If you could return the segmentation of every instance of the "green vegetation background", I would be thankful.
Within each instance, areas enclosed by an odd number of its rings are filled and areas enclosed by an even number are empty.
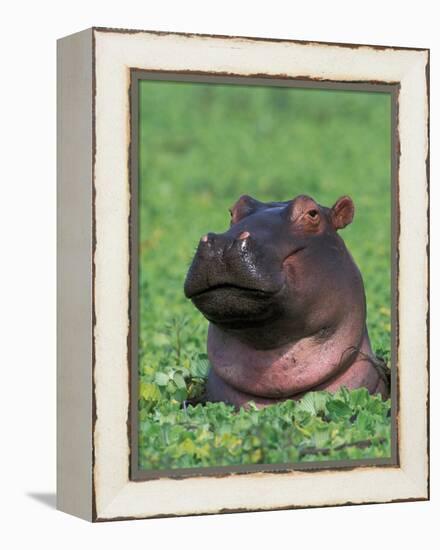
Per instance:
[[[139,246],[140,347],[139,460],[141,468],[169,468],[250,463],[276,463],[309,460],[389,456],[389,403],[361,392],[341,392],[335,396],[313,394],[303,403],[290,402],[261,411],[234,411],[224,404],[186,405],[186,400],[200,395],[209,365],[205,354],[207,322],[183,295],[183,281],[201,234],[225,231],[229,223],[228,209],[241,194],[249,194],[262,201],[288,200],[299,194],[309,194],[322,204],[330,207],[340,195],[349,194],[357,207],[354,222],[341,233],[363,275],[367,294],[369,332],[374,350],[389,362],[390,346],[390,202],[391,100],[388,94],[356,92],[141,81],[140,85]]]

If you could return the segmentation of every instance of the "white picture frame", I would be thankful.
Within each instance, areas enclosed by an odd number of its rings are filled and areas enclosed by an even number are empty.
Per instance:
[[[429,50],[419,49],[165,33],[92,28],[59,40],[58,48],[58,509],[91,521],[187,515],[429,499],[429,357],[428,350],[429,282],[428,277],[429,223]],[[169,476],[137,481],[131,478],[130,337],[130,234],[131,212],[130,161],[130,89],[132,69],[161,73],[179,73],[189,75],[215,75],[231,78],[280,78],[305,81],[316,86],[326,83],[393,84],[398,91],[396,136],[398,192],[396,196],[397,257],[395,273],[398,298],[394,320],[397,326],[396,359],[398,366],[396,381],[398,450],[396,464],[310,470],[293,469],[281,472],[258,471],[223,475],[198,473],[180,480]]]

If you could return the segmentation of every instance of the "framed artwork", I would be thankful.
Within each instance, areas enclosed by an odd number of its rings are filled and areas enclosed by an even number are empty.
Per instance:
[[[429,356],[428,352],[429,280],[429,50],[421,49],[92,28],[58,41],[58,509],[94,521],[429,499]]]

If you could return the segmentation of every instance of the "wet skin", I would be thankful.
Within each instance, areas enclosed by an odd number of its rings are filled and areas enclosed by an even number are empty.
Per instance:
[[[366,326],[366,304],[362,277],[338,232],[353,220],[355,206],[349,197],[341,197],[332,208],[322,207],[310,197],[301,195],[291,201],[272,203],[262,203],[248,196],[242,196],[231,209],[231,227],[223,234],[210,233],[202,237],[185,282],[185,294],[210,322],[207,347],[211,366],[207,387],[207,400],[227,402],[238,407],[252,401],[261,406],[290,398],[299,398],[307,391],[325,389],[333,392],[343,385],[349,388],[366,387],[370,393],[380,393],[387,398],[387,388],[375,365],[377,361],[372,352]]]

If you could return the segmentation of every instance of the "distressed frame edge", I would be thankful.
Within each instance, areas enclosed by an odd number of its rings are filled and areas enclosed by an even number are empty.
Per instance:
[[[353,49],[362,48],[368,48],[378,50],[391,50],[414,51],[429,51],[428,47],[419,47],[397,46],[374,44],[368,44],[328,41],[321,41],[302,39],[265,37],[234,35],[230,35],[176,31],[162,31],[147,29],[137,29],[117,28],[102,26],[93,26],[92,30],[97,32],[106,33],[131,34],[136,34],[143,33],[160,36],[167,36],[167,35],[191,38],[222,39],[233,39],[243,41],[258,42],[281,43],[288,43],[304,45],[322,45]]]
[[[124,516],[124,515],[108,517],[104,516],[98,516],[93,519],[93,523],[104,523],[120,521],[138,521],[190,517],[199,517],[217,515],[242,514],[299,510],[335,508],[354,507],[406,503],[425,502],[430,500],[429,496],[422,496],[418,497],[398,498],[394,499],[360,502],[355,502],[350,500],[338,503],[307,505],[293,505],[263,508],[223,508],[216,511],[197,512],[187,513],[166,513],[153,515],[139,516]]]
[[[412,497],[401,499],[389,500],[374,502],[354,502],[334,503],[326,505],[300,506],[294,505],[286,507],[273,508],[273,507],[267,508],[268,510],[281,509],[289,509],[307,507],[319,507],[336,506],[356,504],[364,504],[384,502],[398,502],[420,500],[425,500],[429,499],[429,413],[427,418],[428,430],[427,450],[428,472],[427,487],[419,488],[420,497]],[[93,521],[110,521],[118,519],[138,519],[150,517],[171,517],[185,515],[189,513],[173,514],[167,514],[140,516],[131,516],[105,517],[105,510],[102,510],[103,514],[98,517],[95,510]],[[428,140],[427,159],[428,209],[428,234],[427,232],[428,243],[427,252],[429,252],[429,139]],[[227,509],[216,511],[206,511],[207,514],[259,511],[251,508],[246,510],[240,509]],[[404,48],[410,50],[427,52],[428,58],[426,66],[427,76],[429,73],[429,50],[426,49]],[[428,376],[428,410],[429,408],[429,354],[427,358]],[[428,282],[428,303],[427,301],[428,316],[427,320],[429,324],[429,279]],[[428,138],[429,138],[429,106],[426,123],[428,127]],[[427,86],[426,93],[429,100],[429,81],[427,77]],[[204,513],[200,514],[192,513],[189,515],[206,515]],[[327,44],[323,43],[313,42],[310,44]],[[102,31],[102,29],[95,28],[93,31],[97,30]],[[163,33],[166,34],[180,34],[178,33]],[[109,30],[113,32],[119,32],[112,29]],[[145,31],[132,31],[135,32],[147,32]],[[213,36],[212,38],[221,38]],[[389,48],[392,49],[400,49],[398,48]],[[245,40],[252,40],[247,38]],[[425,254],[424,258],[427,258]]]
[[[426,203],[426,247],[425,251],[426,269],[426,361],[427,381],[426,404],[426,454],[427,468],[426,491],[426,497],[424,500],[430,500],[431,489],[430,470],[431,466],[430,445],[430,393],[431,389],[430,356],[430,316],[431,262],[430,254],[431,238],[430,215],[430,188],[431,184],[430,177],[430,113],[431,107],[430,84],[430,64],[431,50],[427,48],[423,50],[426,54],[425,75],[425,81],[426,93],[425,97],[426,103],[426,137],[427,145],[425,161],[425,166],[426,174],[425,179]]]
[[[92,292],[92,202],[93,128],[94,124],[92,94],[93,70],[92,52],[93,30],[88,29],[57,40],[57,509],[89,521],[93,519],[92,449],[93,445],[92,414],[93,329],[92,324],[93,299]]]

